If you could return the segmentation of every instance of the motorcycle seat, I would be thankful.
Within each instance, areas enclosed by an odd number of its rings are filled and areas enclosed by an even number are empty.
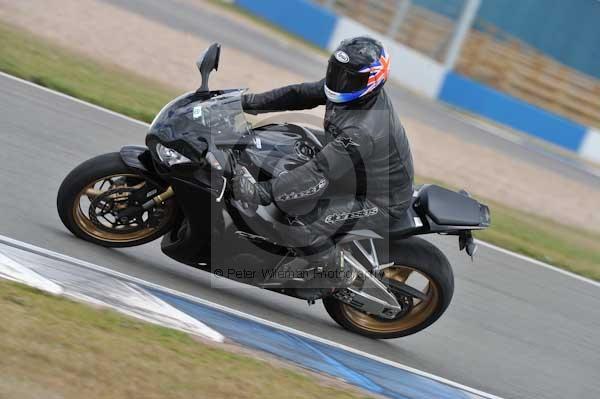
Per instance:
[[[436,224],[446,226],[478,226],[481,222],[481,212],[479,202],[467,196],[466,193],[458,193],[436,185],[425,185],[419,190],[413,206],[431,218]]]

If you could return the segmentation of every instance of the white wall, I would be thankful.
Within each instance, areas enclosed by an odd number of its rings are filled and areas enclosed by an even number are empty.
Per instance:
[[[589,129],[583,141],[579,150],[579,154],[583,157],[591,161],[600,163],[600,132],[593,129]]]
[[[443,65],[428,57],[408,47],[394,41],[346,17],[340,17],[329,42],[328,48],[333,51],[343,39],[364,35],[372,37],[382,42],[385,46],[391,58],[391,67],[390,76],[399,83],[415,91],[432,98],[437,98],[445,77],[445,69]]]

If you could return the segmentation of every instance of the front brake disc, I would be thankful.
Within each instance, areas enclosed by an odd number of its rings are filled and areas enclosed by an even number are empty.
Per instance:
[[[137,189],[125,187],[122,187],[108,190],[98,195],[91,201],[88,212],[89,219],[98,229],[113,233],[129,233],[146,228],[148,224],[143,221],[143,211],[130,217],[123,218],[119,216],[120,211],[133,207],[139,207],[140,205],[130,197]]]

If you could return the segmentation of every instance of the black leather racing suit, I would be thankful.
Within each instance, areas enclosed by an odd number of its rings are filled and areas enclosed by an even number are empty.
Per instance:
[[[324,92],[324,80],[318,82],[293,85],[258,94],[245,94],[243,98],[244,111],[251,113],[308,109],[326,104],[324,123],[326,145],[314,158],[298,168],[270,180],[274,202],[290,216],[291,227],[278,227],[286,245],[298,248],[301,253],[312,253],[308,248],[326,249],[332,242],[331,238],[338,232],[356,229],[375,228],[386,230],[390,217],[399,217],[409,206],[413,190],[413,163],[408,141],[404,130],[385,91],[380,90],[363,99],[343,104],[329,102]]]

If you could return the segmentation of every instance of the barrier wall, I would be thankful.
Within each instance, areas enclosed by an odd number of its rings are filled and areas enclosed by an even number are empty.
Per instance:
[[[437,99],[501,123],[577,153],[589,160],[600,162],[600,132],[576,123],[511,96],[503,93],[446,69],[438,62],[402,44],[392,41],[388,38],[347,17],[339,16],[319,5],[307,0],[235,0],[236,5],[322,48],[330,50],[334,50],[342,39],[360,35],[368,35],[384,42],[392,60],[391,77],[399,83],[430,98]]]
[[[437,98],[443,101],[491,119],[496,120],[537,137],[577,152],[587,131],[586,127],[582,126],[504,93],[478,83],[454,72],[448,72]]]
[[[584,137],[583,142],[579,150],[579,154],[584,157],[584,158],[595,162],[600,163],[600,131],[593,129],[589,129]]]
[[[331,36],[337,20],[337,15],[322,7],[307,0],[235,0],[235,4],[244,9],[291,33],[296,35],[311,43],[323,48],[327,48]]]

